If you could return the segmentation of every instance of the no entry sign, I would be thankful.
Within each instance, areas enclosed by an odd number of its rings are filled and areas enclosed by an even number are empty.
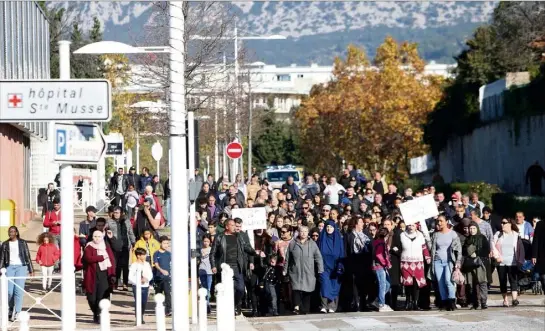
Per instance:
[[[243,148],[241,144],[237,142],[230,142],[226,147],[226,155],[231,159],[238,159],[242,156],[243,152]]]

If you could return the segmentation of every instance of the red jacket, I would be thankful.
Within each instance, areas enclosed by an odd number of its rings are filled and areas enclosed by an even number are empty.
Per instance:
[[[81,250],[81,246],[79,240],[79,238],[76,234],[74,237],[74,262],[75,270],[77,271],[81,270],[83,266],[82,263]]]
[[[46,244],[40,245],[36,256],[36,262],[41,266],[49,267],[54,265],[58,261],[60,257],[60,252],[58,248],[55,244],[51,243]]]
[[[86,267],[84,272],[83,287],[87,293],[94,293],[95,289],[95,282],[98,263],[104,260],[103,256],[97,254],[97,250],[90,245],[87,245],[84,251],[83,258],[86,264]],[[115,267],[115,262],[114,255],[110,247],[106,244],[106,249],[112,266],[107,269],[107,274],[109,279],[116,276]]]
[[[58,225],[53,224],[56,222],[61,222],[61,212],[59,209],[58,216],[55,211],[48,211],[45,216],[43,223],[43,227],[49,228],[49,232],[53,235],[56,235],[54,236],[60,235],[61,228],[60,224]]]

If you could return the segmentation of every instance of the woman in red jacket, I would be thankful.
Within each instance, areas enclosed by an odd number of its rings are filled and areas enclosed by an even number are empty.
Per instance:
[[[99,316],[100,312],[99,303],[102,299],[108,299],[110,293],[111,281],[115,276],[115,264],[114,255],[110,247],[105,244],[104,239],[104,234],[98,230],[93,233],[93,241],[88,243],[85,248],[83,258],[85,265],[83,286],[87,296],[88,303],[93,313],[93,319],[95,323],[99,324]]]
[[[53,271],[55,264],[60,258],[60,252],[58,248],[55,244],[54,238],[48,231],[39,235],[37,242],[39,246],[36,257],[36,261],[41,267],[43,288],[44,294],[51,288]]]

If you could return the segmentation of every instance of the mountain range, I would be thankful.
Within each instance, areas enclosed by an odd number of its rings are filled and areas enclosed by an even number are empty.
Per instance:
[[[251,58],[270,64],[283,65],[295,64],[304,65],[311,63],[326,65],[331,64],[335,56],[343,55],[349,43],[364,47],[370,56],[374,56],[374,51],[387,35],[391,35],[398,41],[418,42],[420,52],[425,60],[452,64],[454,55],[458,54],[465,46],[465,40],[470,37],[475,28],[489,21],[497,2],[381,2],[359,1],[248,2],[233,2],[230,6],[231,14],[238,16],[239,35],[263,35],[280,34],[286,36],[287,40],[258,41],[254,40],[243,42]],[[104,39],[132,43],[138,40],[143,28],[153,20],[157,6],[152,2],[50,2],[48,6],[65,6],[70,8],[69,13],[79,20],[82,28],[90,28],[94,16],[98,17],[104,28]]]

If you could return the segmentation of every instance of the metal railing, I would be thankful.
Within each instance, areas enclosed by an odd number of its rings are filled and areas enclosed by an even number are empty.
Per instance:
[[[114,198],[111,195],[111,191],[107,188],[102,189],[103,193],[98,188],[98,193],[91,183],[82,187],[74,187],[73,190],[74,197],[73,198],[74,203],[73,208],[82,212],[84,212],[87,207],[92,205],[98,208],[99,212],[104,211]],[[31,187],[31,207],[34,212],[40,215],[44,206],[39,201],[39,195],[40,191],[44,187]],[[57,190],[60,195],[61,188],[57,188]],[[99,196],[104,197],[97,202]]]

